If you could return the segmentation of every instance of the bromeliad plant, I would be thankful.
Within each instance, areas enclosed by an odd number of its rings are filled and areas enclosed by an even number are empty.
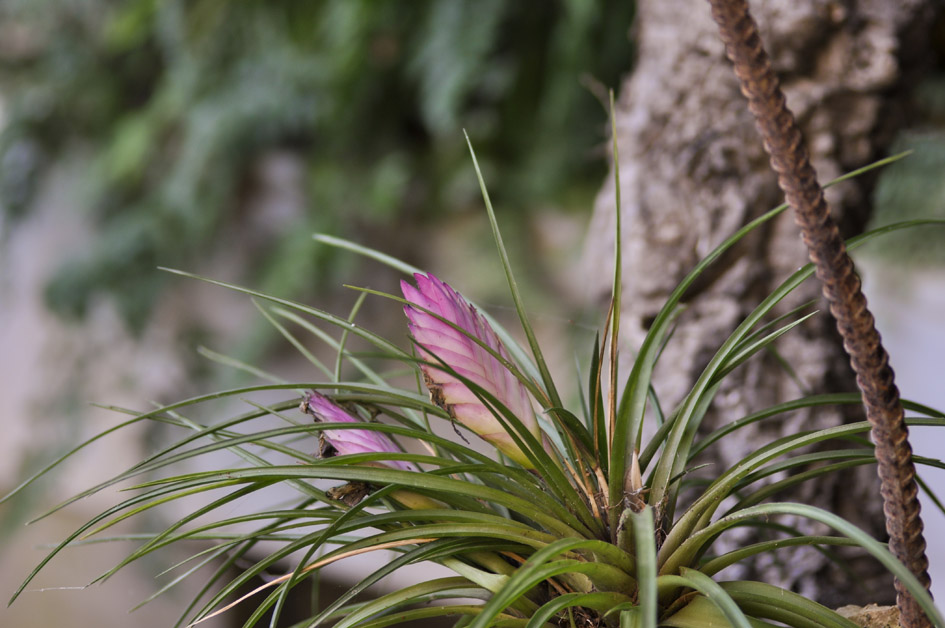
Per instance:
[[[486,208],[531,353],[442,280],[380,254],[321,235],[317,239],[366,254],[414,277],[402,283],[402,296],[363,290],[402,303],[413,347],[406,351],[346,317],[210,280],[269,302],[263,313],[324,375],[318,382],[269,384],[221,392],[138,413],[125,424],[157,420],[190,432],[187,436],[67,503],[131,479],[171,473],[137,485],[135,494],[90,520],[55,548],[17,592],[64,547],[101,534],[120,521],[192,495],[206,494],[208,503],[154,534],[102,579],[140,558],[186,542],[198,547],[160,594],[212,563],[218,567],[179,624],[196,623],[237,603],[257,605],[244,626],[254,626],[270,610],[274,627],[292,589],[315,579],[322,567],[362,553],[389,549],[398,555],[296,626],[378,627],[453,616],[458,626],[673,626],[679,628],[769,625],[851,627],[851,622],[808,599],[765,583],[715,580],[724,567],[786,546],[858,545],[882,562],[903,582],[935,624],[945,625],[924,588],[880,543],[833,514],[809,505],[769,501],[778,491],[844,467],[876,463],[866,421],[788,436],[763,446],[707,484],[687,481],[686,472],[705,448],[721,446],[740,427],[802,408],[859,403],[858,396],[845,394],[807,397],[762,410],[703,437],[696,429],[725,375],[813,315],[804,309],[771,319],[773,308],[813,273],[812,265],[800,269],[762,302],[721,346],[686,399],[663,417],[650,379],[684,292],[710,264],[750,231],[785,210],[785,205],[766,213],[726,240],[685,278],[657,316],[628,376],[620,382],[614,345],[619,309],[619,255],[612,306],[601,339],[594,341],[586,383],[577,407],[563,403],[525,314],[484,185]],[[806,517],[834,528],[836,536],[789,535],[721,554],[713,553],[715,539],[737,525],[776,526],[781,516]],[[209,425],[185,416],[188,409],[221,397],[245,396],[262,390],[290,392],[285,402],[251,405],[246,413]],[[427,561],[441,564],[457,574],[413,585],[365,602],[354,599],[368,587],[402,567]],[[226,514],[234,502],[278,485],[290,486],[299,496],[288,504],[237,516]],[[380,370],[347,346],[352,334],[372,344],[376,358],[413,368],[423,383],[412,391],[391,384],[404,379],[402,369]],[[173,473],[188,461],[223,450],[238,454],[246,464],[214,471]],[[334,369],[314,358],[301,334],[312,336],[337,352]],[[908,402],[913,424],[944,425],[943,414]],[[652,439],[643,443],[640,434],[649,407],[658,425]],[[437,421],[451,421],[460,438],[439,437],[431,427]],[[469,446],[472,433],[495,447],[499,459]],[[244,598],[228,604],[236,591],[265,577],[266,582]],[[850,246],[905,225],[896,225],[856,238]],[[763,483],[773,472],[793,472],[773,485]],[[805,447],[833,441],[840,445],[810,453]],[[228,583],[228,567],[249,561]],[[341,332],[336,338],[315,324],[326,323]],[[682,508],[679,497],[687,489],[689,506]],[[264,416],[280,423],[258,427]],[[296,407],[315,421],[299,420]],[[428,605],[452,598],[467,601]]]
[[[457,627],[621,626],[696,628],[782,625],[851,628],[851,622],[815,602],[766,583],[722,580],[718,575],[725,567],[783,547],[855,545],[882,562],[906,588],[930,622],[945,626],[924,585],[883,544],[831,513],[810,505],[773,501],[780,491],[843,468],[876,463],[867,421],[790,435],[764,445],[707,483],[691,481],[687,475],[704,449],[721,446],[740,427],[803,408],[860,403],[859,396],[842,394],[804,397],[757,412],[706,436],[697,429],[726,375],[813,315],[807,307],[777,317],[775,307],[814,272],[813,264],[797,271],[766,299],[724,341],[686,397],[665,416],[651,380],[684,293],[704,271],[740,239],[787,208],[779,207],[751,222],[720,245],[682,280],[653,322],[628,375],[616,367],[620,293],[619,210],[613,297],[601,334],[595,340],[579,402],[567,404],[557,388],[528,319],[474,154],[490,224],[529,350],[521,349],[506,331],[440,279],[378,253],[325,236],[318,240],[361,253],[412,276],[402,284],[402,296],[365,290],[347,318],[214,280],[206,280],[264,300],[263,314],[324,375],[316,382],[271,384],[226,391],[183,401],[134,415],[123,425],[157,420],[190,433],[122,473],[61,505],[135,478],[144,478],[132,495],[83,525],[48,554],[15,595],[63,548],[106,531],[119,522],[192,495],[207,495],[207,503],[155,534],[101,578],[172,545],[194,543],[198,547],[160,594],[210,564],[218,566],[179,623],[195,624],[236,604],[256,604],[244,626],[257,625],[270,612],[275,627],[291,592],[304,583],[316,583],[321,567],[364,553],[389,549],[397,556],[361,579],[344,594],[296,625],[377,628],[429,618],[455,618]],[[412,344],[407,350],[354,322],[363,300],[373,294],[402,304]],[[262,391],[284,391],[286,400],[265,405],[250,401],[248,412],[206,425],[185,415],[189,408],[223,397],[244,396]],[[424,562],[438,563],[454,573],[364,601],[357,596],[401,567]],[[733,527],[765,526],[785,536],[727,552],[714,550],[718,538]],[[291,488],[297,496],[287,504],[235,516],[228,513],[234,502],[277,486]],[[182,464],[223,450],[237,454],[245,464],[211,471],[180,472]],[[837,534],[811,537],[776,522],[787,515],[825,523]],[[944,425],[945,415],[907,402],[912,424]],[[306,346],[308,337],[328,345],[337,355],[333,369],[317,359]],[[372,345],[370,359],[349,348],[352,335]],[[458,438],[440,436],[432,427],[438,422],[451,422]],[[234,603],[234,592],[263,578],[265,583]],[[416,387],[401,387],[404,364],[416,374]],[[895,225],[852,240],[849,247],[905,225]],[[495,456],[472,447],[476,437],[495,447]],[[656,422],[651,439],[642,440],[644,421]],[[227,581],[230,566],[241,564],[238,575]],[[770,484],[766,478],[786,471],[787,477]],[[299,420],[298,407],[315,421]],[[318,325],[336,328],[337,337]]]

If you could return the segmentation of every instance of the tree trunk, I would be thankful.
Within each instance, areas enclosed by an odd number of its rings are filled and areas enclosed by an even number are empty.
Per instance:
[[[636,35],[639,49],[635,71],[622,85],[616,113],[622,196],[624,281],[622,327],[625,363],[668,295],[696,263],[737,228],[783,201],[705,0],[638,0]],[[792,110],[800,122],[822,183],[880,157],[907,117],[907,87],[922,57],[933,10],[932,0],[850,0],[842,3],[813,0],[758,0],[751,7]],[[687,307],[657,369],[653,382],[665,408],[679,403],[725,337],[760,300],[808,258],[789,213],[748,237],[711,269],[686,296]],[[774,355],[759,356],[729,376],[702,427],[705,431],[771,405],[812,393],[856,390],[853,375],[826,307],[822,313],[778,342],[777,351],[792,367],[797,378],[789,376]],[[783,550],[750,566],[733,568],[732,578],[754,578],[784,586],[830,604],[893,600],[892,578],[882,567],[854,552],[850,561],[858,576],[852,579],[816,550]],[[881,500],[873,466],[806,484],[785,498],[827,507],[877,536],[884,535]],[[742,429],[711,454],[709,471],[722,469],[778,436],[864,418],[859,408],[849,413],[829,409],[794,413],[777,422],[764,422]],[[604,299],[609,292],[614,204],[613,172],[597,199],[586,251],[587,276],[598,278],[597,297]],[[847,236],[860,232],[868,216],[871,179],[868,175],[832,188],[826,192],[834,214]],[[820,296],[820,287],[811,281],[797,291],[785,310]],[[746,528],[722,538],[730,546],[753,542],[756,531]],[[824,531],[815,524],[799,521],[790,523],[806,531]]]

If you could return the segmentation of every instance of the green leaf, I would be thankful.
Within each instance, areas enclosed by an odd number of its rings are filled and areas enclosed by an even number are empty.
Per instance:
[[[636,576],[638,584],[638,591],[639,613],[637,617],[637,628],[655,628],[659,609],[657,594],[657,576],[658,572],[657,561],[656,535],[654,526],[652,509],[647,505],[642,511],[631,516],[634,540],[634,553],[636,557]]]
[[[449,577],[436,579],[402,588],[398,590],[379,597],[362,606],[355,612],[349,614],[342,620],[335,624],[333,628],[348,628],[356,625],[373,616],[389,613],[404,606],[422,603],[445,597],[464,598],[488,598],[489,592],[470,585],[469,581],[461,577]]]
[[[759,351],[768,347],[776,340],[799,325],[815,316],[818,312],[812,312],[801,318],[777,329],[771,333],[756,339],[747,338],[741,346],[735,348],[715,376],[715,382],[719,381],[745,362]]]
[[[768,553],[786,547],[806,546],[811,547],[823,545],[850,546],[857,545],[856,541],[845,537],[821,536],[799,536],[760,542],[742,547],[712,559],[704,563],[699,567],[699,571],[710,576],[727,567],[759,554]]]
[[[296,350],[329,379],[333,379],[333,372],[308,350],[301,341],[297,339],[294,335],[273,316],[267,308],[262,307],[262,306],[255,297],[252,301],[254,305],[263,316]],[[335,381],[340,378],[334,377]]]
[[[617,412],[618,362],[617,355],[620,338],[620,326],[622,306],[622,215],[619,160],[616,119],[613,90],[609,90],[609,104],[613,157],[612,161],[615,197],[614,262],[611,304],[609,318],[610,322],[609,337],[610,342],[609,381],[608,428],[614,431]],[[605,332],[605,345],[608,336]],[[639,446],[632,449],[637,452]],[[599,450],[605,450],[602,445]]]
[[[711,383],[726,361],[749,331],[777,304],[814,272],[812,264],[808,264],[794,273],[762,301],[726,340],[709,363],[684,401],[665,443],[653,475],[649,499],[649,504],[660,504],[667,500],[670,511],[675,503],[674,495],[669,495],[671,490],[669,480],[679,474],[688,458],[691,441],[695,436],[702,413],[713,393]],[[675,548],[682,539],[688,536],[705,512],[691,508],[674,526],[661,550],[661,556],[665,556]],[[848,242],[848,249],[852,250],[875,237],[896,230],[934,223],[939,221],[911,221],[878,229],[852,239]],[[704,496],[699,501],[708,504]],[[718,497],[718,489],[714,495]]]
[[[557,556],[580,550],[613,553],[615,547],[601,541],[576,539],[560,539],[535,552],[510,578],[505,587],[487,603],[481,615],[472,622],[472,628],[488,627],[490,619],[532,588],[549,578],[560,575],[571,578],[575,574],[585,574],[597,587],[612,591],[627,591],[633,588],[633,580],[623,571],[601,562],[585,562],[571,559],[551,560]],[[630,557],[625,557],[628,563]]]
[[[699,441],[692,449],[690,453],[690,460],[713,444],[723,439],[729,434],[743,427],[765,419],[804,408],[833,405],[853,405],[862,403],[861,396],[857,393],[833,393],[835,394],[814,395],[778,404],[734,421],[718,428]]]
[[[721,243],[688,274],[670,295],[651,325],[626,382],[617,415],[610,453],[611,467],[609,479],[609,502],[611,506],[611,527],[615,528],[622,507],[612,507],[622,502],[625,476],[630,452],[640,448],[639,437],[654,366],[662,340],[667,333],[678,304],[686,291],[705,269],[742,238],[754,229],[787,209],[787,205],[782,205],[752,221]],[[651,486],[651,495],[656,491],[661,499],[666,490],[665,482],[670,478],[667,468],[661,475],[662,486]],[[651,504],[659,503],[659,500],[650,500]]]
[[[416,609],[404,611],[400,611],[389,617],[383,617],[361,623],[357,628],[384,628],[388,626],[402,624],[412,626],[411,622],[429,619],[456,617],[476,617],[482,610],[482,606],[461,605],[446,606]],[[527,624],[527,620],[500,613],[493,621],[494,628],[524,628]]]
[[[145,415],[136,417],[109,428],[98,433],[77,445],[58,457],[25,480],[12,490],[0,498],[1,505],[18,494],[78,452],[99,440],[113,433],[146,419]],[[84,494],[66,502],[70,503],[89,493]],[[33,521],[41,519],[44,515]]]
[[[331,479],[345,481],[358,481],[381,485],[392,484],[429,491],[433,495],[438,493],[463,495],[497,503],[516,511],[544,526],[548,530],[565,536],[580,537],[575,531],[553,514],[529,501],[492,488],[457,479],[442,477],[428,473],[417,473],[393,469],[352,466],[339,467],[330,465],[323,463],[304,467],[294,466],[275,466],[253,469],[229,469],[180,475],[143,484],[137,488],[172,484],[183,490],[191,485],[203,485],[222,480],[233,482],[251,482],[282,481],[290,479]],[[376,454],[364,454],[356,457],[367,460]],[[406,455],[400,458],[418,460],[422,458],[410,458]],[[335,428],[350,424],[338,424]],[[348,456],[353,460],[356,456]]]
[[[695,595],[687,604],[670,616],[661,620],[661,625],[673,628],[731,628],[731,625],[717,605],[706,597],[701,595]],[[749,617],[748,622],[754,628],[776,628],[776,625],[768,623]]]
[[[461,546],[465,543],[465,539],[446,539],[428,543],[412,549],[384,564],[371,574],[363,578],[347,591],[326,607],[311,621],[312,625],[317,625],[350,600],[384,577],[407,565],[424,562],[432,554],[439,552],[442,545],[455,546]],[[360,610],[368,609],[367,613],[361,612],[337,624],[338,628],[354,625],[361,618],[367,618],[376,611],[377,606],[369,604]],[[471,588],[468,580],[462,578],[466,588]]]
[[[166,267],[160,267],[160,269],[170,273],[202,281],[282,305],[302,313],[307,314],[355,334],[369,342],[392,357],[404,359],[410,357],[404,351],[386,339],[342,318],[297,302],[269,295],[233,284]]]
[[[605,408],[603,400],[602,371],[602,363],[599,331],[595,336],[594,345],[590,364],[587,394],[590,404],[587,413],[587,423],[594,437],[594,446],[592,450],[598,454],[598,462],[603,472],[608,474],[608,467],[609,453],[607,445],[607,431],[605,417]]]
[[[544,604],[529,620],[525,628],[542,628],[564,609],[577,607],[588,608],[592,609],[603,615],[618,604],[626,603],[630,601],[628,597],[619,593],[607,592],[587,593],[574,592],[561,595]],[[551,626],[560,626],[560,623],[556,622]]]
[[[826,524],[852,540],[884,565],[905,586],[936,625],[945,627],[945,622],[928,593],[911,572],[890,553],[886,547],[852,524],[838,516],[819,508],[804,504],[786,503],[774,503],[751,507],[724,517],[695,533],[678,548],[661,566],[661,574],[671,574],[683,567],[688,561],[706,541],[742,520],[750,518],[763,518],[781,515],[792,515],[808,518]]]
[[[534,332],[528,320],[520,293],[512,272],[509,257],[504,245],[493,208],[482,175],[474,150],[467,134],[466,138],[477,176],[490,223],[502,265],[506,275],[514,305],[527,339],[547,393],[551,402],[551,407],[564,407],[553,381]]]
[[[855,628],[856,624],[835,612],[800,595],[775,586],[757,582],[734,581],[722,583],[721,587],[747,612],[757,617],[774,620],[803,628]]]
[[[725,617],[729,625],[735,628],[751,628],[751,625],[742,609],[722,587],[708,576],[696,570],[683,568],[680,573],[680,583],[696,590],[716,605]],[[664,576],[659,579],[664,582],[677,578],[673,576]]]
[[[329,245],[337,248],[344,249],[380,262],[411,277],[413,274],[422,272],[422,270],[398,259],[369,247],[364,246],[346,239],[340,238],[326,234],[317,233],[312,236],[315,241]]]

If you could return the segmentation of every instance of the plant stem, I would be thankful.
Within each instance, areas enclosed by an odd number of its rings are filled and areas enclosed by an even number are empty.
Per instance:
[[[861,283],[828,207],[794,116],[786,106],[784,96],[745,0],[709,0],[727,52],[762,137],[780,186],[793,210],[812,261],[854,369],[871,427],[878,467],[890,550],[928,588],[930,583],[912,454],[902,406],[892,370],[861,288]],[[907,628],[925,628],[932,624],[899,581],[895,582],[901,625]]]

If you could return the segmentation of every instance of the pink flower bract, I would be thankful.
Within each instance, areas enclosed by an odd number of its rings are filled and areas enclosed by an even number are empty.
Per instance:
[[[365,453],[402,453],[387,435],[379,431],[363,429],[340,429],[336,430],[326,429],[321,432],[325,440],[341,455]],[[324,395],[314,391],[307,394],[302,403],[302,411],[314,416],[316,422],[335,423],[363,423],[359,419]],[[379,464],[409,471],[419,470],[411,462],[390,460]]]
[[[526,388],[501,362],[469,337],[475,337],[507,361],[512,362],[509,353],[485,318],[456,291],[432,275],[415,274],[416,288],[403,280],[400,286],[409,304],[404,308],[411,334],[419,346],[422,357],[430,363],[443,362],[460,375],[489,393],[518,419],[534,437],[539,438],[539,429]],[[420,364],[432,400],[457,421],[467,427],[515,461],[529,468],[533,466],[491,410],[465,384],[452,374],[430,365]],[[463,329],[467,335],[420,308],[424,308]]]

